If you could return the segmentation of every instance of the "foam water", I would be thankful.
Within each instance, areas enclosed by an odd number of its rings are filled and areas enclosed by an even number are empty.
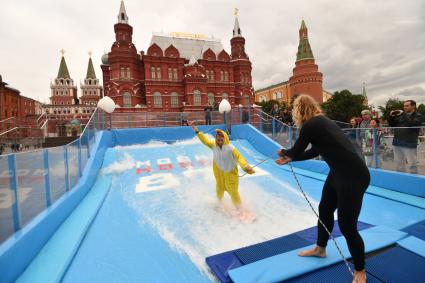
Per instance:
[[[132,209],[136,211],[139,218],[140,225],[149,225],[155,228],[163,239],[178,252],[185,253],[202,271],[210,276],[204,257],[282,236],[315,225],[316,221],[313,214],[300,193],[288,183],[274,177],[263,169],[264,173],[240,178],[239,190],[244,208],[256,214],[256,221],[252,223],[243,223],[238,219],[225,213],[217,200],[215,190],[215,181],[212,170],[211,165],[202,168],[192,167],[164,172],[153,172],[147,175],[130,175],[127,170],[132,170],[137,162],[133,156],[145,156],[155,154],[174,158],[189,152],[194,156],[199,156],[203,155],[212,157],[212,153],[207,147],[199,146],[197,138],[191,140],[183,141],[172,144],[153,142],[149,144],[114,148],[122,158],[106,168],[104,172],[117,174],[122,173],[116,180],[121,188],[122,197]],[[229,197],[226,193],[223,203],[228,207],[233,207]],[[258,152],[251,153],[260,156]],[[158,148],[153,152],[152,147]],[[317,203],[312,202],[317,208]]]

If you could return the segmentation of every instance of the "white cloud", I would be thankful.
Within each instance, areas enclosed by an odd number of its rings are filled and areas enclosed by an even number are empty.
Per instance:
[[[221,39],[225,49],[229,52],[233,25],[233,8],[239,7],[241,28],[246,41],[246,49],[253,64],[253,80],[255,89],[289,79],[292,73],[298,45],[298,30],[303,16],[309,29],[309,38],[319,69],[324,75],[324,89],[331,91],[348,89],[355,93],[361,92],[362,83],[366,82],[369,100],[377,103],[383,98],[413,87],[424,87],[425,69],[425,59],[422,53],[425,48],[425,2],[420,0],[404,1],[399,0],[387,1],[343,1],[329,0],[307,1],[278,0],[266,1],[221,0],[179,1],[159,0],[147,3],[134,0],[125,0],[130,23],[133,27],[133,40],[138,50],[147,50],[153,31],[180,31],[212,35]],[[66,1],[45,0],[41,1],[2,1],[0,12],[0,58],[3,80],[21,91],[23,95],[46,101],[50,95],[50,80],[56,76],[59,66],[61,47],[66,50],[66,59],[71,76],[77,84],[85,77],[89,50],[93,50],[93,58],[97,77],[101,79],[100,58],[105,50],[109,51],[114,39],[113,25],[117,22],[119,1],[84,0]]]

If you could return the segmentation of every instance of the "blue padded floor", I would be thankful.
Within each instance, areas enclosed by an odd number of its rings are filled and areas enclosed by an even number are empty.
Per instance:
[[[206,258],[206,262],[212,271],[221,282],[232,282],[228,274],[229,270],[269,257],[310,245],[316,242],[317,234],[317,227],[315,226],[298,232],[267,241],[242,248],[211,256]],[[337,222],[336,220],[332,234],[335,237],[342,236]],[[358,222],[358,227],[359,231],[372,227],[374,225],[367,224],[362,222]]]
[[[410,226],[409,226],[402,230],[402,231],[406,232],[410,235],[414,236],[420,239],[425,240],[425,221],[423,221]]]
[[[370,258],[366,262],[366,270],[371,274],[382,281],[388,283],[395,282],[423,283],[425,279],[425,258],[398,246],[383,253]]]
[[[288,283],[314,283],[325,282],[329,283],[333,282],[337,283],[344,282],[352,282],[352,276],[349,272],[344,262],[342,262],[331,266],[327,268],[318,270],[295,278],[283,281],[283,282]],[[380,280],[369,274],[367,276],[367,282],[369,283],[380,282],[384,282]],[[354,271],[354,266],[350,263],[350,268]]]

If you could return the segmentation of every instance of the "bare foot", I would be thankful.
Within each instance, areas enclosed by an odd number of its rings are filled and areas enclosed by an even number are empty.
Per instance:
[[[322,247],[318,246],[317,246],[313,248],[313,249],[301,251],[298,255],[304,257],[312,256],[313,257],[318,257],[325,258],[326,256],[326,249]]]
[[[354,274],[352,283],[366,283],[366,271],[364,270],[360,271],[354,271]]]

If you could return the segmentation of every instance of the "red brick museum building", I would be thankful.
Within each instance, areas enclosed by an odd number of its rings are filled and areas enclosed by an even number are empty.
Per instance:
[[[251,73],[252,67],[248,56],[245,51],[245,40],[242,35],[237,16],[235,20],[230,54],[224,49],[220,40],[196,34],[178,33],[165,34],[161,33],[154,33],[147,51],[138,52],[132,41],[133,29],[129,24],[127,14],[122,0],[117,22],[114,26],[115,39],[110,52],[102,56],[102,70],[103,74],[104,94],[112,98],[122,111],[126,109],[133,111],[137,109],[158,112],[201,111],[208,103],[217,104],[224,98],[228,99],[232,106],[252,104],[254,100]]]

